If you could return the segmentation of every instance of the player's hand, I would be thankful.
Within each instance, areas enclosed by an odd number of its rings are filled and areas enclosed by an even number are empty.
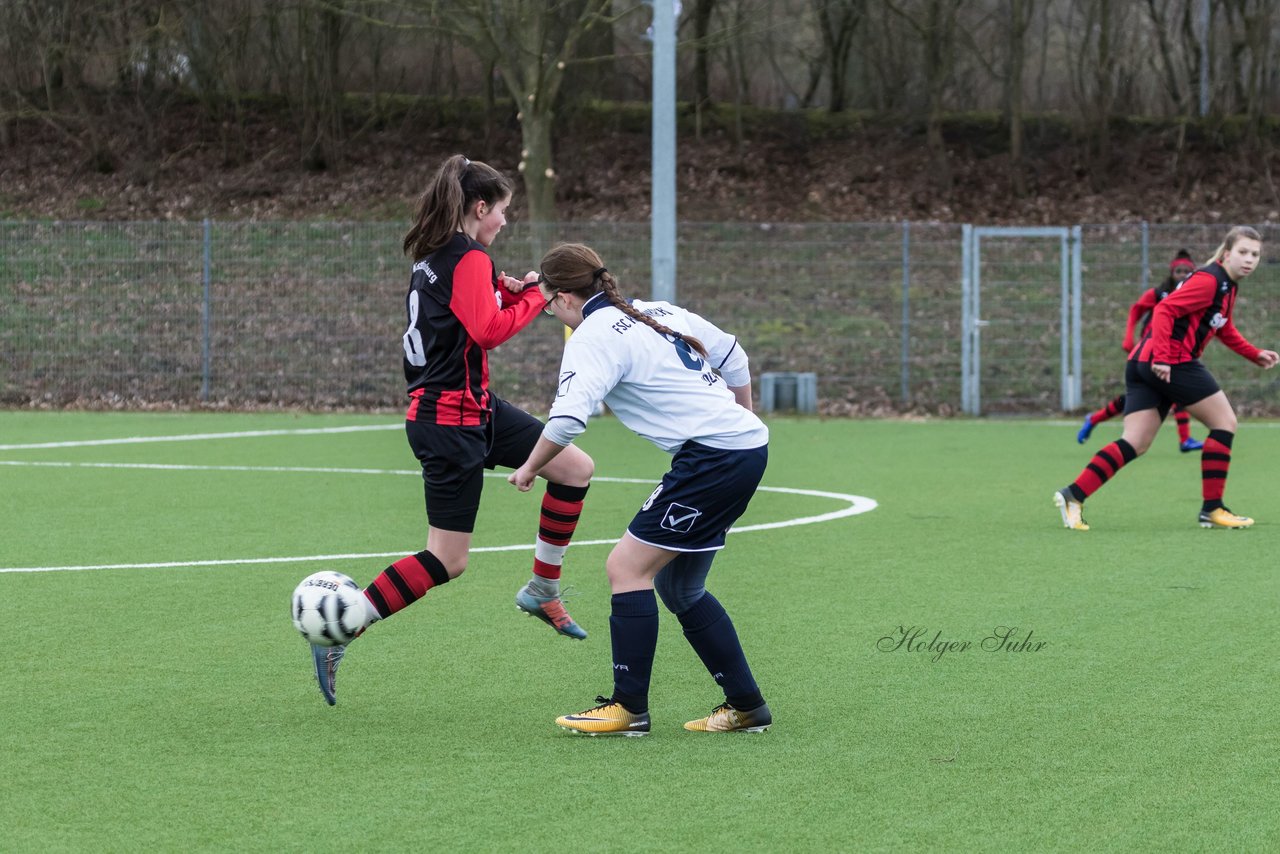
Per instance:
[[[1167,383],[1170,382],[1171,372],[1171,366],[1167,364],[1157,363],[1153,363],[1151,367],[1153,375],[1163,382]]]
[[[508,482],[512,484],[521,492],[526,492],[530,490],[537,475],[529,471],[526,467],[523,466],[508,476]]]
[[[512,293],[519,293],[523,290],[525,283],[524,281],[508,276],[504,271],[499,274],[499,279],[503,287]]]
[[[1265,369],[1269,369],[1275,367],[1280,361],[1280,355],[1276,351],[1268,350],[1261,350],[1256,363]]]

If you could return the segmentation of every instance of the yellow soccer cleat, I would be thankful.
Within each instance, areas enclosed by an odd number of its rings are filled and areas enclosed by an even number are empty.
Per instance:
[[[762,705],[756,709],[744,712],[733,708],[726,702],[715,708],[707,717],[685,723],[684,728],[689,731],[700,732],[748,732],[755,733],[767,731],[772,723],[771,713],[767,705]]]
[[[603,735],[617,735],[634,737],[648,735],[650,731],[650,718],[647,711],[638,714],[628,711],[623,705],[603,696],[597,696],[598,705],[579,713],[560,716],[555,721],[557,725],[570,732],[592,736]]]
[[[1064,526],[1068,529],[1085,531],[1089,530],[1089,525],[1082,519],[1082,503],[1076,500],[1067,489],[1054,492],[1054,502],[1060,511]]]
[[[1199,525],[1204,528],[1243,529],[1254,525],[1254,520],[1248,517],[1237,515],[1224,507],[1220,507],[1208,512],[1200,512],[1199,517]]]

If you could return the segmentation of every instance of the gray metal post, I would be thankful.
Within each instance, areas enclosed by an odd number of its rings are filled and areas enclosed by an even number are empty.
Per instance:
[[[1074,409],[1082,406],[1082,341],[1083,337],[1082,324],[1082,228],[1077,225],[1071,228],[1072,251],[1071,256],[1073,295],[1072,295],[1073,349],[1073,366],[1072,371],[1074,378],[1073,397],[1070,408]]]
[[[202,381],[200,399],[205,402],[209,399],[211,375],[211,353],[210,330],[211,300],[211,221],[206,218],[203,222],[203,268],[202,272],[203,290],[202,313]]]
[[[967,414],[974,414],[970,376],[972,369],[972,344],[971,340],[973,319],[970,293],[972,289],[971,271],[972,255],[973,227],[968,224],[962,224],[962,269],[961,284],[962,288],[961,299],[962,314],[961,331],[961,383],[962,411]]]
[[[652,299],[676,301],[676,21],[672,0],[654,0],[653,31],[652,176],[652,203],[651,226],[652,252]]]
[[[1060,239],[1060,326],[1061,330],[1060,357],[1060,371],[1062,378],[1060,401],[1061,408],[1065,411],[1070,409],[1074,379],[1070,370],[1071,319],[1070,310],[1071,283],[1070,276],[1070,256],[1069,235],[1064,231]]]
[[[910,327],[909,295],[910,275],[910,228],[909,221],[903,219],[902,228],[902,312],[901,335],[901,398],[904,405],[909,403],[909,365],[910,349],[909,345]]]

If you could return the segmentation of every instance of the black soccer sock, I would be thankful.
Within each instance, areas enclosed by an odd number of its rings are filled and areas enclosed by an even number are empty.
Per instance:
[[[657,600],[652,588],[615,594],[611,598],[610,624],[614,679],[613,699],[633,714],[648,711],[648,694],[659,626]]]
[[[705,593],[692,607],[678,615],[686,639],[702,661],[713,678],[723,689],[726,700],[732,707],[741,711],[750,711],[764,704],[764,700],[752,674],[731,619],[719,602],[709,593]]]

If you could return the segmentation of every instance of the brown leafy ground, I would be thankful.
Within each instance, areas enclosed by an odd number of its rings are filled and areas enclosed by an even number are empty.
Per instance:
[[[1268,143],[1231,143],[1229,127],[1195,133],[1179,157],[1175,128],[1118,128],[1106,168],[1056,123],[1029,126],[1028,194],[1013,196],[1002,134],[991,121],[952,122],[946,129],[951,188],[940,187],[920,128],[775,114],[753,117],[739,146],[726,121],[697,137],[686,117],[679,142],[679,217],[688,221],[946,221],[982,224],[1062,224],[1148,220],[1152,222],[1262,222],[1280,219],[1280,194],[1269,176],[1278,165]],[[422,115],[385,122],[380,129],[351,131],[339,164],[314,172],[301,167],[301,145],[286,118],[260,109],[238,130],[210,124],[190,105],[179,105],[148,129],[126,116],[103,116],[109,172],[93,164],[87,151],[47,125],[35,122],[11,126],[11,145],[0,148],[0,216],[16,218],[99,219],[306,219],[405,220],[424,181],[442,157],[458,150],[515,173],[519,135],[510,120],[441,129]],[[576,117],[567,122],[557,143],[559,219],[645,221],[649,206],[649,132],[642,124]]]

